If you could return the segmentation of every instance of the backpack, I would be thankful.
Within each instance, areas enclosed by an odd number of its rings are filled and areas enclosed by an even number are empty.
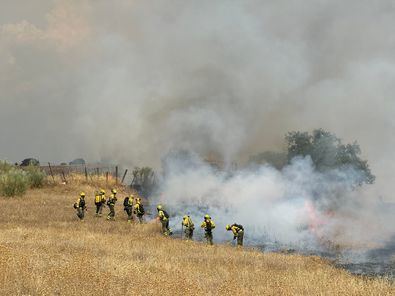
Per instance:
[[[193,223],[191,218],[189,216],[188,218],[188,226],[190,229],[194,229],[194,223]]]
[[[144,215],[145,214],[145,210],[142,204],[139,204],[138,213],[140,215]]]
[[[235,226],[241,230],[244,231],[244,229],[242,225],[238,224],[233,224],[233,226]]]
[[[129,205],[129,197],[125,197],[124,202],[123,203],[124,207],[128,207]]]
[[[165,218],[169,219],[168,218],[170,217],[168,213],[164,210],[162,210],[164,214]]]
[[[95,202],[96,204],[101,202],[101,196],[99,195],[95,195]]]

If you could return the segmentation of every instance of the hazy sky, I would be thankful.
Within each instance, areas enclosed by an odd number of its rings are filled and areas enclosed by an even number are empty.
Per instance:
[[[392,178],[395,167],[395,140],[393,136],[395,120],[395,1],[385,0],[253,1],[210,0],[188,1],[183,0],[121,1],[0,0],[0,158],[15,161],[32,156],[44,161],[68,161],[79,156],[92,161],[106,159],[124,163],[157,165],[163,153],[174,147],[190,148],[201,154],[216,153],[228,160],[245,160],[250,154],[282,147],[284,134],[291,130],[310,130],[321,127],[335,133],[346,142],[357,140],[377,177],[377,190],[388,198],[392,191]]]

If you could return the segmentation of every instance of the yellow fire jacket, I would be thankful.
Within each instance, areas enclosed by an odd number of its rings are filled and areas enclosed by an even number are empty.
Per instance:
[[[191,218],[189,217],[191,216],[188,216],[183,218],[182,225],[186,227],[187,228],[194,229],[194,224]]]
[[[203,228],[207,231],[210,231],[215,228],[215,224],[214,221],[213,221],[210,219],[206,220],[205,219],[201,225],[201,228]]]

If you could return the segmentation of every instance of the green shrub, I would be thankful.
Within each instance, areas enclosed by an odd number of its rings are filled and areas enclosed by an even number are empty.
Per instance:
[[[0,174],[5,173],[6,173],[12,169],[13,167],[13,166],[5,161],[0,161]]]
[[[0,175],[0,191],[2,195],[7,196],[23,195],[26,191],[29,185],[29,179],[26,172],[22,170],[14,168],[10,168],[7,172],[2,172]]]
[[[27,174],[29,184],[31,188],[40,188],[43,186],[46,176],[46,175],[39,167],[35,166],[28,166],[25,170]]]

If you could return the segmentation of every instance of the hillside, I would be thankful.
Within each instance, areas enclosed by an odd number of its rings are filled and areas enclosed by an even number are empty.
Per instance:
[[[127,224],[120,200],[117,205],[118,219],[114,222],[107,221],[103,218],[95,218],[92,201],[94,188],[89,185],[59,185],[29,191],[24,197],[10,198],[0,197],[0,295],[182,295],[378,295],[395,295],[395,285],[381,279],[366,279],[354,276],[342,270],[333,267],[319,257],[306,257],[297,255],[265,254],[252,250],[240,250],[227,246],[219,246],[209,247],[201,243],[188,242],[162,237],[155,222],[151,222],[144,225]],[[87,192],[88,211],[85,221],[79,222],[72,206],[81,189]]]

